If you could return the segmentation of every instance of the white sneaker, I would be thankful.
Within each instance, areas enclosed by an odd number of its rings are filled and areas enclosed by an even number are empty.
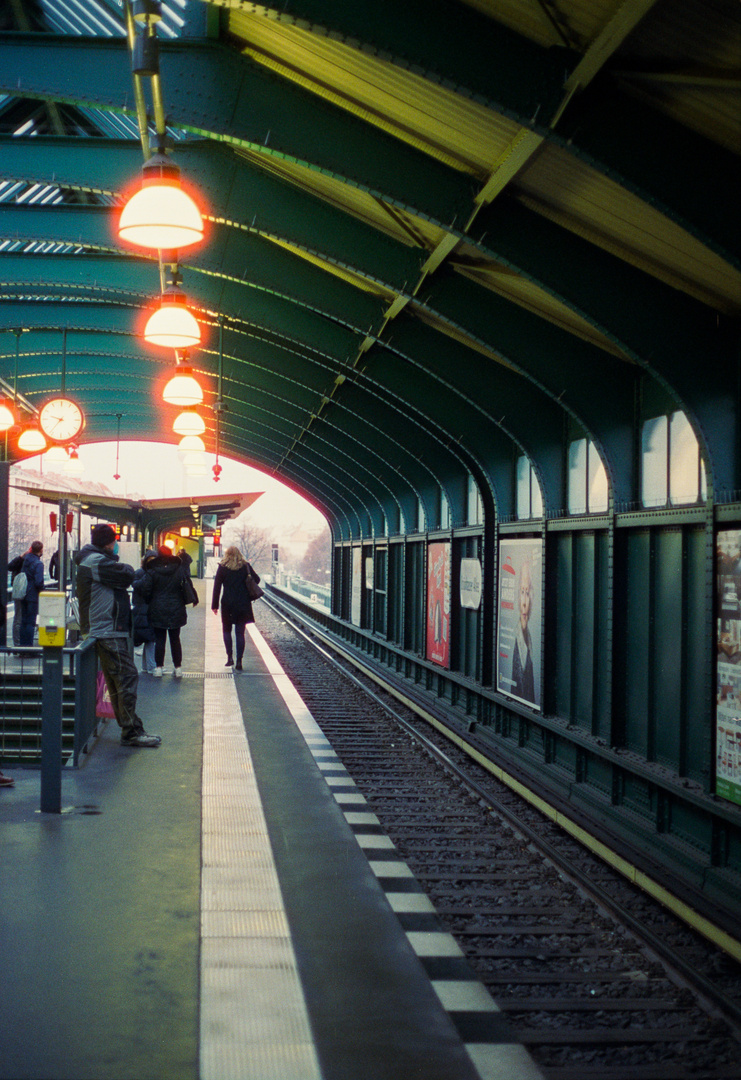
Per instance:
[[[152,672],[153,677],[160,678],[163,676],[163,667],[155,667]]]
[[[182,668],[177,666],[174,670],[173,674],[175,679],[181,678],[183,673],[182,672]]]

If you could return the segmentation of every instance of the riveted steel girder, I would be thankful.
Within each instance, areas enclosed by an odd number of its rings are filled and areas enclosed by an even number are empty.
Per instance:
[[[472,206],[473,189],[469,179],[277,77],[221,44],[162,43],[161,63],[170,123],[196,134],[222,139],[268,154],[275,154],[317,168],[444,225],[467,219]],[[511,111],[518,121],[619,180],[718,251],[737,259],[741,253],[741,222],[728,223],[741,178],[741,162],[730,152],[634,103],[616,90],[590,94],[590,105],[568,110],[556,134],[528,109]],[[131,111],[130,71],[124,42],[70,39],[9,34],[0,57],[0,92],[92,105],[117,111]],[[528,47],[533,62],[520,70],[512,86],[539,80],[539,68],[557,53]],[[697,189],[715,191],[715,199],[697,199]],[[562,67],[565,82],[571,60]]]
[[[406,208],[420,204],[416,212],[448,222],[469,212],[474,188],[469,179],[332,106],[274,76],[235,51],[215,43],[162,44],[160,55],[161,79],[166,88],[169,123],[197,135],[219,138],[245,148],[289,159],[326,172]],[[0,92],[134,113],[130,66],[126,43],[118,40],[56,38],[49,36],[9,35],[0,54]]]

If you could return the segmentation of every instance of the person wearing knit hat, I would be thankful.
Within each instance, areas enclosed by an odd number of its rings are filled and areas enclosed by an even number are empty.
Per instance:
[[[130,747],[158,747],[161,742],[160,737],[146,732],[137,711],[138,673],[131,651],[130,639],[131,611],[128,589],[134,580],[135,568],[119,561],[115,531],[109,524],[98,524],[91,529],[91,543],[86,545],[74,557],[78,568],[77,587],[81,633],[95,640],[96,652],[109,694],[114,714],[121,730],[120,739],[122,745]]]

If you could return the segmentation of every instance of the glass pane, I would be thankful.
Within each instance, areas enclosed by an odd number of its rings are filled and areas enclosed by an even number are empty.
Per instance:
[[[571,443],[569,447],[568,478],[568,499],[569,513],[574,514],[585,513],[587,509],[586,500],[587,458],[587,439],[580,439]]]
[[[668,428],[667,417],[662,416],[645,421],[643,426],[642,437],[642,504],[647,507],[666,505],[668,495],[667,488],[667,432]]]
[[[531,485],[532,517],[542,517],[543,513],[543,504],[542,495],[539,482],[534,471],[531,467]]]
[[[440,528],[449,528],[451,523],[451,516],[449,502],[445,493],[441,491],[440,510]]]
[[[588,454],[589,476],[589,513],[596,513],[605,512],[608,507],[608,483],[606,471],[604,465],[594,444],[590,441]]]
[[[672,506],[698,502],[699,493],[699,445],[686,415],[679,411],[672,414],[670,432],[670,499]]]
[[[483,521],[483,506],[478,487],[472,476],[468,476],[468,501],[467,520],[468,524],[481,524]]]
[[[530,481],[531,473],[531,468],[529,459],[523,455],[517,458],[516,471],[516,515],[518,519],[526,519],[531,517]]]

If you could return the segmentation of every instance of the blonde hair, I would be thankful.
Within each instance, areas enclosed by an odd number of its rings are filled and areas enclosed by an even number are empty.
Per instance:
[[[235,546],[231,546],[226,549],[220,563],[227,569],[235,570],[247,564],[246,561],[239,549]]]

